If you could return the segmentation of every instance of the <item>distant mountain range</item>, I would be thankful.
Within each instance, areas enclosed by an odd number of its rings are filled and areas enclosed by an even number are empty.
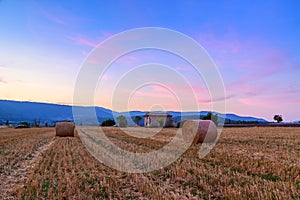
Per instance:
[[[42,126],[46,123],[50,126],[54,125],[57,121],[66,121],[64,120],[72,121],[74,120],[72,111],[73,107],[68,105],[64,105],[45,103],[32,102],[28,102],[5,100],[0,100],[0,125],[5,125],[8,119],[9,124],[13,125],[17,125],[21,122],[38,123]],[[146,111],[140,111],[118,112],[113,111],[105,108],[99,107],[90,107],[76,106],[75,108],[79,110],[85,111],[88,109],[95,109],[97,118],[99,123],[107,119],[113,119],[120,115],[123,115],[127,117],[127,119],[133,119],[137,116],[141,116],[142,120],[139,122],[141,126],[143,123],[143,117],[146,113]],[[239,116],[235,114],[226,114],[216,113],[220,120],[225,120],[225,123],[229,121],[233,123],[238,121],[251,122],[267,123],[267,121],[263,119],[259,118],[244,116]],[[182,120],[191,119],[198,119],[206,115],[207,115],[208,111],[194,112],[182,112],[168,111],[167,113],[171,114],[174,120],[178,122]],[[83,116],[85,115],[79,117],[82,125],[95,125],[95,122],[91,122],[89,119],[90,116]],[[128,120],[129,125],[134,125],[133,120]]]

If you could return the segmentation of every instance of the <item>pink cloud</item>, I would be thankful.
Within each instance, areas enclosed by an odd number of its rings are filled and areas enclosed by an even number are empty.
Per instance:
[[[226,92],[227,90],[228,95],[243,96],[253,96],[264,93],[265,92],[271,87],[265,84],[264,85],[260,84],[246,84],[242,83],[240,84],[229,84],[225,86]]]
[[[170,99],[177,98],[175,95],[179,95],[179,93],[182,98],[183,96],[190,97],[194,95],[195,95],[196,99],[194,100],[200,104],[207,104],[215,102],[227,100],[231,99],[237,95],[229,95],[225,97],[217,97],[212,99],[208,97],[209,95],[208,91],[204,89],[198,87],[192,88],[192,92],[195,94],[191,94],[191,90],[181,86],[177,85],[173,85],[173,87],[170,87],[170,90],[167,90],[168,86],[156,85],[150,85],[152,86],[148,87],[147,91],[143,90],[144,91],[137,91],[136,94],[140,96],[149,97],[156,99],[162,98],[166,99]],[[188,98],[183,98],[185,99],[181,99],[183,104],[185,104],[188,102],[193,102],[195,101]],[[174,92],[174,95],[173,94],[172,92]]]
[[[260,54],[256,60],[245,62],[240,63],[240,67],[249,71],[249,72],[239,78],[231,83],[232,84],[236,85],[237,84],[241,85],[240,84],[252,82],[257,80],[264,79],[267,77],[271,76],[285,69],[285,62],[286,58],[283,53],[275,50],[270,49],[265,52],[260,52],[263,54]]]
[[[296,96],[287,96],[280,94],[270,94],[262,96],[251,97],[241,98],[237,99],[237,103],[236,101],[231,102],[229,109],[233,112],[243,115],[247,115],[264,117],[265,119],[272,120],[273,115],[279,113],[283,115],[285,121],[294,120],[298,118],[299,120],[299,111],[298,106],[300,98]]]
[[[37,7],[39,14],[50,21],[60,25],[73,24],[80,25],[78,24],[89,22],[91,21],[91,19],[82,17],[83,16],[75,15],[74,13],[70,12],[70,9],[67,9],[63,6],[58,3],[54,5],[56,6],[45,7],[40,4],[36,3],[34,3],[35,7]]]
[[[300,94],[300,83],[294,83],[296,84],[288,85],[290,86],[286,89],[282,88],[283,89],[279,89],[281,90],[280,93],[288,95],[296,95]]]
[[[200,33],[202,34],[198,34],[197,38],[201,45],[203,45],[203,47],[209,50],[217,51],[223,53],[236,53],[240,52],[243,47],[243,44],[233,36],[230,36],[225,39],[224,38],[222,39],[217,38],[214,34],[210,33]]]
[[[116,60],[116,63],[128,65],[133,64],[138,62],[139,58],[133,55],[125,55],[120,58],[121,59]]]
[[[95,41],[79,35],[75,36],[68,36],[67,38],[76,43],[76,44],[83,45],[87,46],[95,48],[93,47],[95,47],[100,43],[96,41]]]
[[[151,109],[154,105],[159,105],[165,109],[168,110],[178,110],[180,109],[180,105],[177,101],[177,97],[172,94],[169,90],[161,86],[157,85],[148,85],[134,92],[131,97],[129,102],[129,106],[131,110],[147,110]]]
[[[167,87],[169,86],[154,84],[156,85],[151,85],[151,89],[155,92],[170,92],[171,88]]]
[[[153,55],[148,51],[144,49],[139,49],[141,50],[135,50],[127,53],[123,55],[116,60],[115,59],[115,63],[132,67],[133,66],[137,66],[145,64],[150,62],[154,62],[152,61],[155,60],[155,55]],[[119,49],[123,49],[122,44],[118,45],[117,44],[114,48],[115,51]]]
[[[152,92],[157,94],[166,93],[166,92],[170,94],[173,93],[176,95],[183,95],[181,96],[187,95],[185,96],[195,95],[196,98],[201,98],[199,97],[209,95],[207,90],[204,88],[203,88],[196,86],[192,86],[191,84],[191,88],[186,85],[186,86],[179,83],[173,82],[172,84],[168,85],[151,85],[151,88]]]
[[[217,65],[225,70],[235,70],[237,74],[241,74],[244,72],[250,77],[247,79],[256,78],[252,76],[261,75],[257,78],[261,78],[261,76],[266,76],[271,75],[278,72],[283,69],[287,65],[286,61],[288,57],[285,52],[264,40],[255,38],[242,39],[232,30],[228,33],[221,37],[211,33],[202,33],[197,35],[198,40],[207,50],[210,55]]]
[[[160,98],[174,98],[173,94],[166,88],[162,86],[156,85],[149,85],[140,91],[136,91],[135,94],[141,96],[145,97]],[[146,89],[147,87],[147,91]]]
[[[104,74],[101,78],[101,80],[108,81],[106,80],[110,80],[111,77],[107,74]]]
[[[239,98],[238,101],[246,105],[251,106],[256,106],[254,107],[263,106],[267,106],[269,105],[264,102],[264,101],[257,99],[259,98]]]
[[[108,38],[111,34],[107,32],[103,31],[99,33],[97,37],[91,38],[89,38],[85,36],[79,34],[74,36],[64,36],[68,39],[77,45],[87,46],[93,48],[97,47],[98,49],[102,48],[106,51],[105,52],[110,54],[114,52],[115,50],[115,49],[109,46],[103,46],[105,45],[97,46],[102,42]],[[82,55],[86,56],[90,53],[86,51],[81,51]]]
[[[81,53],[85,58],[86,59],[85,62],[87,63],[99,65],[99,64],[103,63],[103,54],[102,57],[97,54],[90,54],[90,52],[85,51],[81,51]],[[98,44],[98,43],[91,40],[90,40],[83,38],[69,38],[72,40],[77,44],[88,46],[93,48],[97,46]],[[108,56],[114,55],[114,53],[113,53],[115,50],[109,47],[99,46],[96,48],[104,48],[105,50],[105,55]]]
[[[261,95],[269,91],[274,91],[274,84],[278,84],[271,77],[289,69],[290,65],[287,61],[290,60],[290,56],[285,52],[264,40],[254,38],[242,39],[232,31],[228,31],[230,32],[221,37],[208,33],[200,34],[198,37],[198,41],[206,48],[221,71],[221,75],[223,74],[228,81],[225,84],[227,94],[231,97],[242,97],[242,102],[250,104],[250,100],[247,98],[254,96]]]
[[[179,66],[175,66],[175,70],[182,71],[182,72],[186,72],[191,71],[191,68],[186,66],[181,65]]]
[[[172,94],[168,93],[160,93],[148,92],[142,91],[144,92],[137,91],[136,94],[143,97],[149,97],[157,99],[160,98],[174,98],[174,96]]]
[[[41,8],[40,12],[44,17],[48,19],[48,20],[61,25],[65,25],[66,23],[65,21],[58,17],[58,15],[55,15],[51,14],[45,10],[42,10]]]
[[[224,72],[228,81],[225,85],[227,95],[227,99],[231,99],[229,109],[234,112],[234,109],[238,109],[235,113],[247,112],[251,113],[252,112],[260,113],[269,112],[261,108],[275,109],[285,105],[289,102],[293,104],[300,100],[296,95],[300,91],[294,88],[287,90],[285,85],[283,83],[281,91],[279,88],[281,86],[273,87],[278,84],[277,79],[272,79],[272,77],[286,71],[292,66],[288,62],[291,58],[284,51],[267,42],[256,39],[240,40],[233,35],[228,35],[222,38],[218,38],[212,34],[208,34],[206,35],[202,35],[199,40],[212,56],[221,71],[221,76]],[[204,103],[209,101],[207,99],[200,98],[198,103]],[[237,101],[246,107],[241,108],[236,108]]]
[[[208,99],[210,98],[202,98],[198,99],[198,103],[203,104],[212,103],[222,101],[228,100],[233,98],[237,95],[233,94],[230,94],[232,95],[226,95],[226,97],[222,97],[212,98]]]
[[[238,84],[234,89],[236,90],[230,92],[237,95],[229,102],[228,111],[240,114],[257,116],[264,117],[268,119],[272,120],[272,115],[277,112],[284,115],[285,120],[291,120],[299,117],[299,112],[298,105],[300,101],[299,91],[300,92],[298,85],[288,87],[283,84],[275,85],[270,82],[266,83],[268,84],[258,85],[260,84],[253,85],[247,84],[249,85],[244,84],[244,87],[239,88]]]
[[[196,86],[191,85],[191,88],[186,86],[184,86],[179,83],[173,83],[170,85],[151,85],[147,86],[147,90],[145,90],[137,91],[136,94],[143,96],[145,96],[157,99],[158,98],[175,98],[177,97],[173,95],[177,95],[182,98],[181,100],[185,102],[191,102],[195,103],[195,101],[194,100],[200,104],[206,104],[227,100],[234,98],[237,94],[230,94],[224,97],[225,96],[210,98],[210,94],[207,88],[203,88],[196,85]],[[192,97],[195,97],[196,99],[189,100],[187,99]]]

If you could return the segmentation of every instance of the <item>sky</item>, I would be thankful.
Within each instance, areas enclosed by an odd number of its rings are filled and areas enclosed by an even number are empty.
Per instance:
[[[272,121],[274,114],[282,114],[284,121],[300,120],[300,41],[299,37],[300,33],[300,1],[271,0],[261,1],[207,1],[202,0],[192,1],[105,1],[68,1],[0,0],[0,99],[68,104],[73,104],[74,88],[83,63],[93,50],[102,42],[118,33],[132,29],[147,27],[159,27],[173,30],[186,35],[200,44],[214,62],[224,84],[226,95],[226,112],[246,116],[260,117]],[[196,103],[187,98],[192,92],[201,110],[211,110],[213,101],[221,101],[211,97],[204,78],[199,75],[190,64],[181,58],[168,52],[151,49],[145,49],[124,55],[112,62],[100,79],[95,89],[94,104],[100,106],[118,111],[133,110],[180,110],[180,104],[194,105]],[[131,80],[144,80],[144,84],[131,85]],[[175,45],[181,46],[180,41],[173,41]],[[186,110],[193,110],[193,105]],[[177,100],[180,95],[184,98]]]

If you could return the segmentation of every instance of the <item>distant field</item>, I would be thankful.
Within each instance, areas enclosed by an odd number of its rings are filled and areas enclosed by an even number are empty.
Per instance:
[[[198,158],[199,146],[193,146],[174,163],[164,169],[142,174],[130,174],[111,169],[94,159],[84,147],[79,137],[69,138],[61,138],[55,137],[54,128],[40,128],[22,129],[0,128],[0,197],[7,199],[11,198],[20,199],[105,199],[109,198],[120,199],[300,199],[300,127],[248,127],[246,128],[224,128],[220,139],[212,151],[203,159]],[[108,137],[117,145],[125,150],[146,152],[160,148],[169,142],[176,132],[176,129],[164,129],[158,134],[148,139],[139,139],[122,133],[117,127],[104,129]],[[146,128],[128,128],[137,133],[143,133]]]

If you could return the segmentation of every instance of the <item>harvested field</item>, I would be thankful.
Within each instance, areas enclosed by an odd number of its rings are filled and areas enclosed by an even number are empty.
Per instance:
[[[109,198],[120,199],[300,199],[300,128],[294,127],[252,127],[250,128],[225,128],[214,149],[203,159],[198,158],[199,145],[193,146],[175,162],[166,168],[144,174],[132,174],[119,171],[109,168],[92,157],[90,153],[86,150],[79,137],[55,137],[55,130],[51,128],[13,129],[4,128],[0,130],[0,154],[1,162],[0,181],[1,185],[0,196],[5,198],[26,199],[105,199]],[[112,142],[121,148],[133,152],[149,152],[160,148],[170,142],[177,129],[164,129],[159,133],[149,138],[138,138],[124,134],[116,127],[104,127],[105,133]],[[127,128],[128,131],[145,136],[145,128]],[[20,170],[25,165],[31,165],[24,171]]]

